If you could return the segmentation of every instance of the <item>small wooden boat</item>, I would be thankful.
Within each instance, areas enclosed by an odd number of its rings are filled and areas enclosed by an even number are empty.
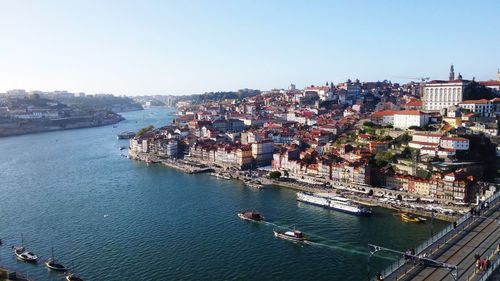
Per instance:
[[[21,235],[22,241],[21,246],[12,246],[12,248],[17,259],[26,262],[33,263],[37,263],[38,258],[37,255],[31,252],[26,250],[24,246],[24,241],[22,233]]]
[[[68,281],[82,281],[84,280],[80,278],[74,273],[67,273],[65,279]]]
[[[401,220],[404,222],[408,222],[417,223],[424,222],[427,220],[423,218],[422,218],[410,213],[400,213],[399,215]]]
[[[293,229],[295,230],[287,231],[283,231],[273,230],[274,236],[280,238],[291,241],[298,242],[302,242],[308,240],[303,234],[301,231],[297,230]]]
[[[238,213],[238,217],[239,217],[244,220],[246,220],[258,222],[264,220],[264,218],[259,212],[253,211],[241,211],[239,212]]]
[[[66,271],[66,267],[60,263],[56,262],[55,258],[54,260],[53,247],[52,250],[52,257],[46,260],[45,265],[48,268],[55,271],[60,271],[62,272]]]
[[[13,248],[16,258],[19,260],[32,263],[37,263],[38,257],[34,253],[27,251],[24,247],[20,246],[13,246]]]

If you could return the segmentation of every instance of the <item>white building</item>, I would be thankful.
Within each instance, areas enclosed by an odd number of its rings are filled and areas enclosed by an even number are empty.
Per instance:
[[[306,87],[304,90],[304,97],[307,97],[308,94],[314,93],[318,96],[320,100],[324,101],[328,101],[333,100],[333,92],[332,92],[330,87],[326,86],[313,86],[309,87]]]
[[[393,125],[394,123],[394,116],[397,111],[393,110],[382,110],[384,111],[379,111],[372,113],[371,118],[372,121],[377,124],[382,125]]]
[[[439,143],[442,136],[441,134],[437,134],[421,133],[414,133],[412,139],[414,141],[420,142],[433,143],[437,144]]]
[[[442,109],[457,105],[463,101],[463,96],[465,88],[468,84],[468,80],[460,80],[444,81],[436,80],[428,83],[424,85],[423,90],[423,96],[422,100],[424,104],[424,110],[438,111]]]
[[[484,117],[485,116],[489,116],[493,113],[495,113],[496,109],[495,102],[496,104],[496,99],[489,100],[483,99],[479,99],[481,100],[467,100],[460,103],[458,107],[469,110],[471,112],[479,114]]]
[[[440,146],[443,148],[459,150],[468,150],[469,148],[469,140],[465,138],[455,137],[442,137],[440,140]]]
[[[429,122],[429,115],[420,111],[416,110],[404,110],[400,111],[397,111],[394,115],[394,128],[397,128],[406,129],[410,127],[415,126],[421,127],[427,125]]]

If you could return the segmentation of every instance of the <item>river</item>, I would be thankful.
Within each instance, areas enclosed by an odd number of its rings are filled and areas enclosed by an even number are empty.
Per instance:
[[[0,138],[0,234],[3,244],[0,248],[0,265],[27,274],[35,280],[63,280],[63,275],[48,271],[41,263],[50,256],[53,247],[56,258],[71,268],[85,280],[363,280],[367,275],[368,243],[404,250],[416,246],[430,236],[430,224],[403,223],[388,210],[375,208],[372,217],[358,217],[296,202],[294,192],[288,189],[268,187],[259,191],[247,187],[236,181],[219,180],[206,174],[190,175],[157,165],[148,166],[122,156],[127,150],[120,151],[120,147],[129,145],[126,140],[116,140],[116,133],[127,130],[136,130],[150,124],[160,126],[171,122],[172,110],[151,109],[143,111],[124,113],[125,120],[118,125]],[[273,228],[294,226],[312,238],[316,243],[301,245],[278,239],[273,236]],[[21,243],[21,232],[24,237],[24,246],[39,255],[41,259],[38,265],[27,264],[16,260],[10,247]],[[259,211],[272,223],[264,224],[244,222],[235,215],[240,209],[254,209]],[[373,267],[380,270],[392,262],[389,257],[373,259]],[[446,222],[434,221],[433,228],[435,233],[446,226]]]

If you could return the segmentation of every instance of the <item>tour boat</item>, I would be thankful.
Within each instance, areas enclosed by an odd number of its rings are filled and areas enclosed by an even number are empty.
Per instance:
[[[52,251],[52,257],[46,260],[45,265],[48,268],[55,271],[66,271],[66,267],[60,263],[56,262],[55,258],[54,260],[53,248]]]
[[[413,214],[409,213],[399,213],[400,217],[403,222],[411,222],[415,223],[424,222],[427,220],[424,218],[418,217]]]
[[[259,212],[253,211],[241,211],[239,212],[238,213],[238,217],[239,217],[244,220],[254,221],[258,222],[264,220],[264,218]]]
[[[68,273],[65,278],[68,281],[82,281],[84,280],[80,278],[74,273]]]
[[[22,246],[13,246],[13,249],[17,259],[21,260],[22,261],[33,263],[36,263],[38,259],[37,255],[36,255],[33,253],[28,251]]]
[[[297,230],[283,231],[273,230],[274,236],[280,238],[292,241],[300,242],[308,240],[307,239],[303,234],[301,231]]]
[[[297,200],[303,202],[328,208],[352,214],[357,215],[363,216],[371,214],[371,210],[362,205],[355,202],[349,199],[342,197],[333,195],[326,193],[317,193],[297,192]]]

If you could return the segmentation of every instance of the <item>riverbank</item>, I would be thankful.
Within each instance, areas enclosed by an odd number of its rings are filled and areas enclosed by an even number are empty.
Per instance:
[[[16,136],[21,135],[41,133],[85,128],[99,127],[104,126],[113,125],[125,120],[121,115],[117,114],[111,118],[99,119],[98,117],[97,119],[89,118],[89,120],[80,121],[76,122],[72,122],[68,120],[55,120],[49,122],[29,124],[24,121],[19,121],[8,123],[0,123],[0,137]]]
[[[387,192],[393,196],[404,194],[404,192],[386,190],[379,188],[366,186],[362,189],[344,188],[341,183],[332,187],[328,187],[300,182],[289,179],[276,180],[268,178],[266,174],[261,172],[238,171],[230,170],[212,165],[210,163],[194,162],[184,159],[173,160],[171,159],[163,159],[158,156],[153,156],[146,153],[137,154],[129,151],[128,157],[133,160],[142,161],[149,164],[158,163],[163,165],[189,174],[205,172],[213,172],[222,176],[223,178],[237,180],[244,182],[253,181],[257,181],[264,185],[270,185],[278,187],[291,189],[303,192],[317,193],[324,192],[337,194],[350,199],[360,204],[372,207],[379,207],[398,211],[399,212],[409,212],[417,215],[441,220],[450,222],[454,222],[461,214],[465,212],[464,208],[449,207],[436,204],[436,209],[448,210],[445,212],[441,212],[434,210],[428,210],[424,209],[425,205],[416,203],[402,202],[398,200],[384,201],[380,198],[372,197],[367,195],[365,189],[371,189],[373,193]]]
[[[25,276],[17,272],[13,271],[10,270],[6,268],[0,267],[0,281],[32,281],[32,280]]]

